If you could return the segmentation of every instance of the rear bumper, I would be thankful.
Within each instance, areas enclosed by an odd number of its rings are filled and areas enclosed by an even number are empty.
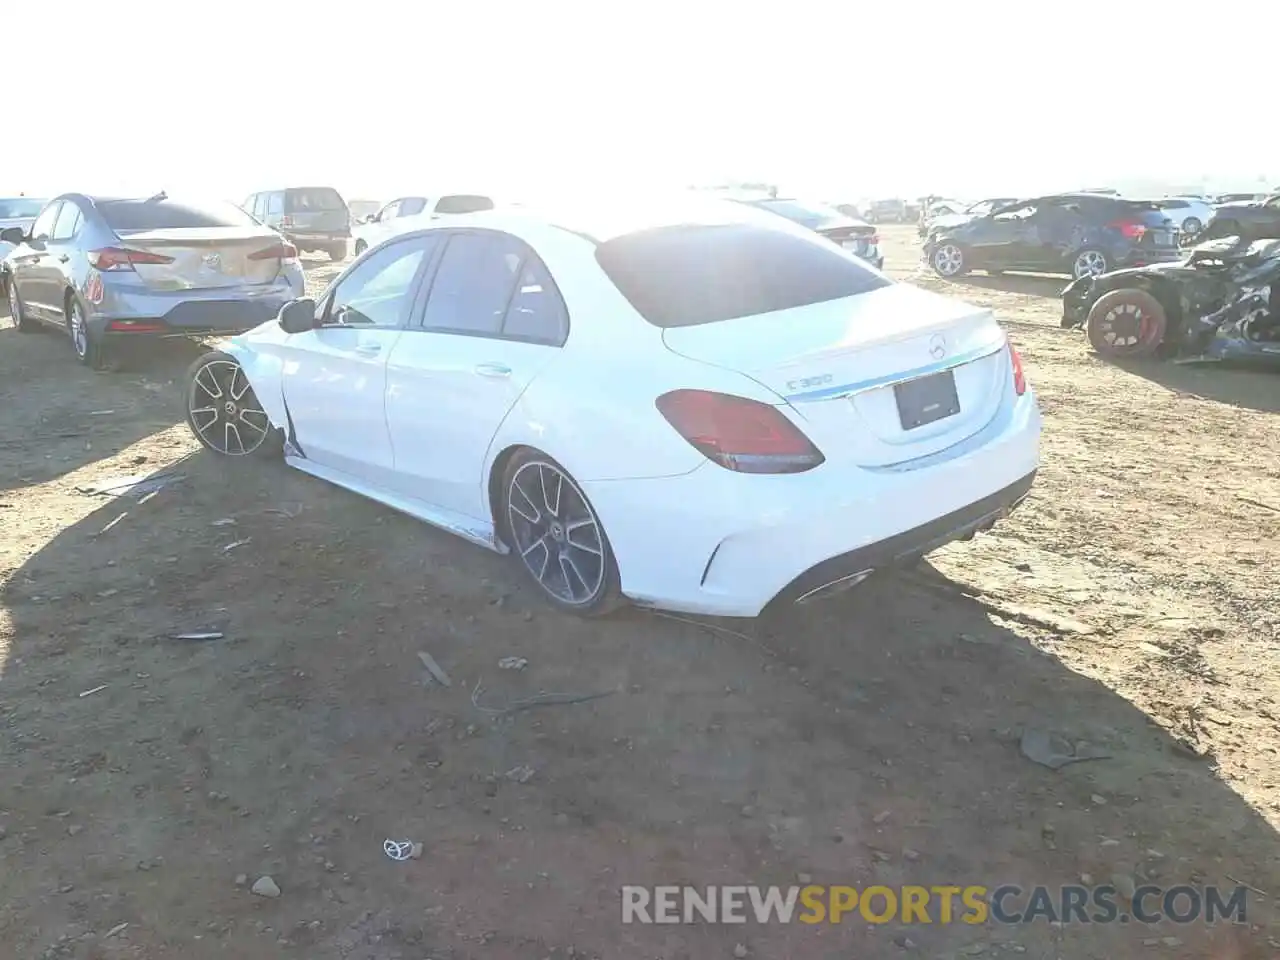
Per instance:
[[[309,248],[345,244],[351,237],[350,228],[337,231],[310,230],[294,232],[286,231],[285,236],[288,241],[298,247]]]
[[[706,463],[684,476],[642,480],[588,482],[582,485],[604,524],[617,559],[623,592],[638,604],[707,615],[755,617],[775,598],[794,599],[835,579],[917,556],[988,525],[1023,498],[1038,467],[1041,418],[1031,390],[1022,397],[1005,403],[992,422],[969,439],[930,457],[889,468],[837,467],[830,463],[801,475],[746,476]]]
[[[199,291],[155,292],[110,290],[100,305],[89,305],[90,311],[86,319],[91,334],[100,337],[188,336],[206,334],[232,334],[247,331],[273,319],[284,304],[301,295],[303,283],[301,266],[287,270],[276,282],[263,288],[215,289]]]

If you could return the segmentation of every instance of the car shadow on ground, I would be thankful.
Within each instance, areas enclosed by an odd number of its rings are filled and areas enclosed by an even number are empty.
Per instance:
[[[52,330],[21,335],[8,320],[0,320],[0,351],[10,356],[6,374],[0,381],[0,410],[4,411],[0,442],[6,449],[0,473],[0,492],[10,491],[55,478],[112,455],[182,419],[180,380],[188,364],[206,348],[185,340],[138,344],[142,349],[127,358],[119,371],[94,372],[76,361],[69,339]],[[139,382],[150,393],[171,393],[173,403],[159,404],[138,389]]]
[[[1280,367],[1273,366],[1269,369],[1255,365],[1232,363],[1185,364],[1167,360],[1143,360],[1139,361],[1109,361],[1128,372],[1141,377],[1179,394],[1193,396],[1264,413],[1280,413]]]
[[[166,952],[183,936],[183,957],[267,955],[281,939],[321,956],[477,956],[466,943],[484,941],[484,956],[731,956],[747,942],[753,955],[899,957],[907,942],[925,956],[973,955],[1005,945],[1026,955],[1123,958],[1149,955],[1143,940],[1173,937],[1192,956],[1236,960],[1270,955],[1249,927],[1128,923],[889,925],[620,926],[619,885],[684,883],[1001,885],[1132,884],[1280,887],[1280,844],[1273,828],[1213,773],[1212,759],[1193,756],[1127,701],[1053,657],[1054,635],[1017,632],[939,581],[884,576],[843,597],[743,624],[629,611],[601,622],[568,618],[536,604],[507,561],[274,463],[232,463],[199,452],[181,465],[187,479],[129,507],[129,520],[103,532],[123,502],[113,500],[42,542],[0,593],[8,618],[0,700],[8,728],[0,746],[4,902],[16,956],[35,956],[56,938],[128,925],[133,950]],[[1054,770],[1030,761],[1019,746],[1028,730],[1064,751],[1105,755]],[[251,897],[231,879],[268,873],[285,893],[278,901]],[[423,858],[394,864],[382,852],[385,837],[424,842]],[[534,710],[520,706],[547,692],[593,699]],[[427,679],[422,651],[450,677],[448,687]],[[1268,902],[1249,893],[1250,922],[1263,924]]]
[[[1015,273],[1007,273],[995,275],[984,273],[971,273],[954,279],[954,283],[960,286],[966,286],[1032,296],[1059,298],[1063,290],[1070,282],[1070,277],[1039,274]]]

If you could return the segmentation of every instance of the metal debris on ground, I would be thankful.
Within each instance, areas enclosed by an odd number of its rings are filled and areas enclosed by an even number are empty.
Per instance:
[[[103,684],[96,687],[83,691],[79,694],[79,698],[83,698],[104,690],[107,689],[108,685]]]
[[[1042,729],[1028,728],[1023,731],[1020,744],[1021,752],[1029,759],[1051,769],[1056,770],[1073,763],[1094,760],[1109,759],[1111,755],[1084,742],[1073,744],[1065,738]]]
[[[497,663],[500,669],[517,671],[525,669],[529,661],[525,658],[512,656],[503,658]]]
[[[225,633],[217,631],[209,631],[205,632],[190,632],[174,634],[170,634],[170,639],[186,641],[209,641],[223,639]]]
[[[417,655],[424,666],[435,681],[445,687],[451,687],[451,681],[448,675],[440,666],[429,653],[420,650]]]
[[[405,861],[412,858],[415,845],[414,842],[408,840],[398,841],[389,838],[384,840],[383,849],[386,856],[395,861]]]
[[[90,416],[104,416],[116,414],[116,411],[112,409],[91,411],[87,414]]]
[[[498,708],[485,706],[478,701],[484,689],[481,683],[477,682],[471,696],[472,705],[482,712],[496,717],[511,714],[522,710],[545,706],[560,706],[577,704],[607,697],[618,691],[612,690],[583,694],[544,693],[513,701],[505,706]]]
[[[128,511],[124,511],[108,523],[93,536],[101,536],[109,531],[128,516]]]
[[[283,516],[289,519],[294,519],[299,516],[303,509],[302,504],[296,504],[291,508],[266,508],[261,512],[265,514],[273,514]]]
[[[226,517],[211,522],[210,525],[216,527],[233,525],[237,522],[234,518]]]
[[[234,549],[247,544],[251,542],[251,538],[245,538],[245,539],[234,541],[221,549],[224,554],[229,552]]]
[[[507,771],[504,775],[505,778],[511,781],[522,784],[529,782],[534,776],[536,772],[534,768],[527,764],[522,764]]]

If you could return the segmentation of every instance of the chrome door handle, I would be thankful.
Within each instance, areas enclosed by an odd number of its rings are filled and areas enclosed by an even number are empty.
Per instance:
[[[497,363],[487,362],[478,364],[475,368],[475,372],[482,376],[493,378],[503,378],[508,377],[512,373],[511,368],[503,364]]]
[[[381,346],[377,343],[361,345],[356,347],[355,352],[362,356],[375,356],[380,352]]]

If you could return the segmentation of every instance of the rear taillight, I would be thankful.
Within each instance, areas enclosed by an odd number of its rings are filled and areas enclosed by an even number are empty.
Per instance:
[[[278,259],[285,260],[298,258],[298,251],[291,243],[281,242],[249,255],[247,259],[256,261],[270,259]]]
[[[1021,396],[1025,394],[1027,387],[1026,379],[1021,359],[1019,354],[1011,343],[1008,347],[1011,362],[1015,394]]]
[[[698,390],[676,390],[663,395],[656,400],[657,409],[679,434],[704,456],[729,470],[746,473],[765,474],[799,473],[813,468],[824,462],[824,457],[803,433],[776,407],[743,397]]]
[[[1128,220],[1118,220],[1108,224],[1112,228],[1118,230],[1121,234],[1127,238],[1140,241],[1147,231],[1147,226],[1141,222]]]
[[[174,263],[174,258],[149,252],[124,248],[110,247],[89,251],[87,255],[90,265],[101,271],[108,272],[132,271],[137,264],[149,264],[158,265]]]
[[[868,242],[870,245],[877,246],[880,244],[881,240],[880,236],[877,234],[873,234],[868,238]]]

